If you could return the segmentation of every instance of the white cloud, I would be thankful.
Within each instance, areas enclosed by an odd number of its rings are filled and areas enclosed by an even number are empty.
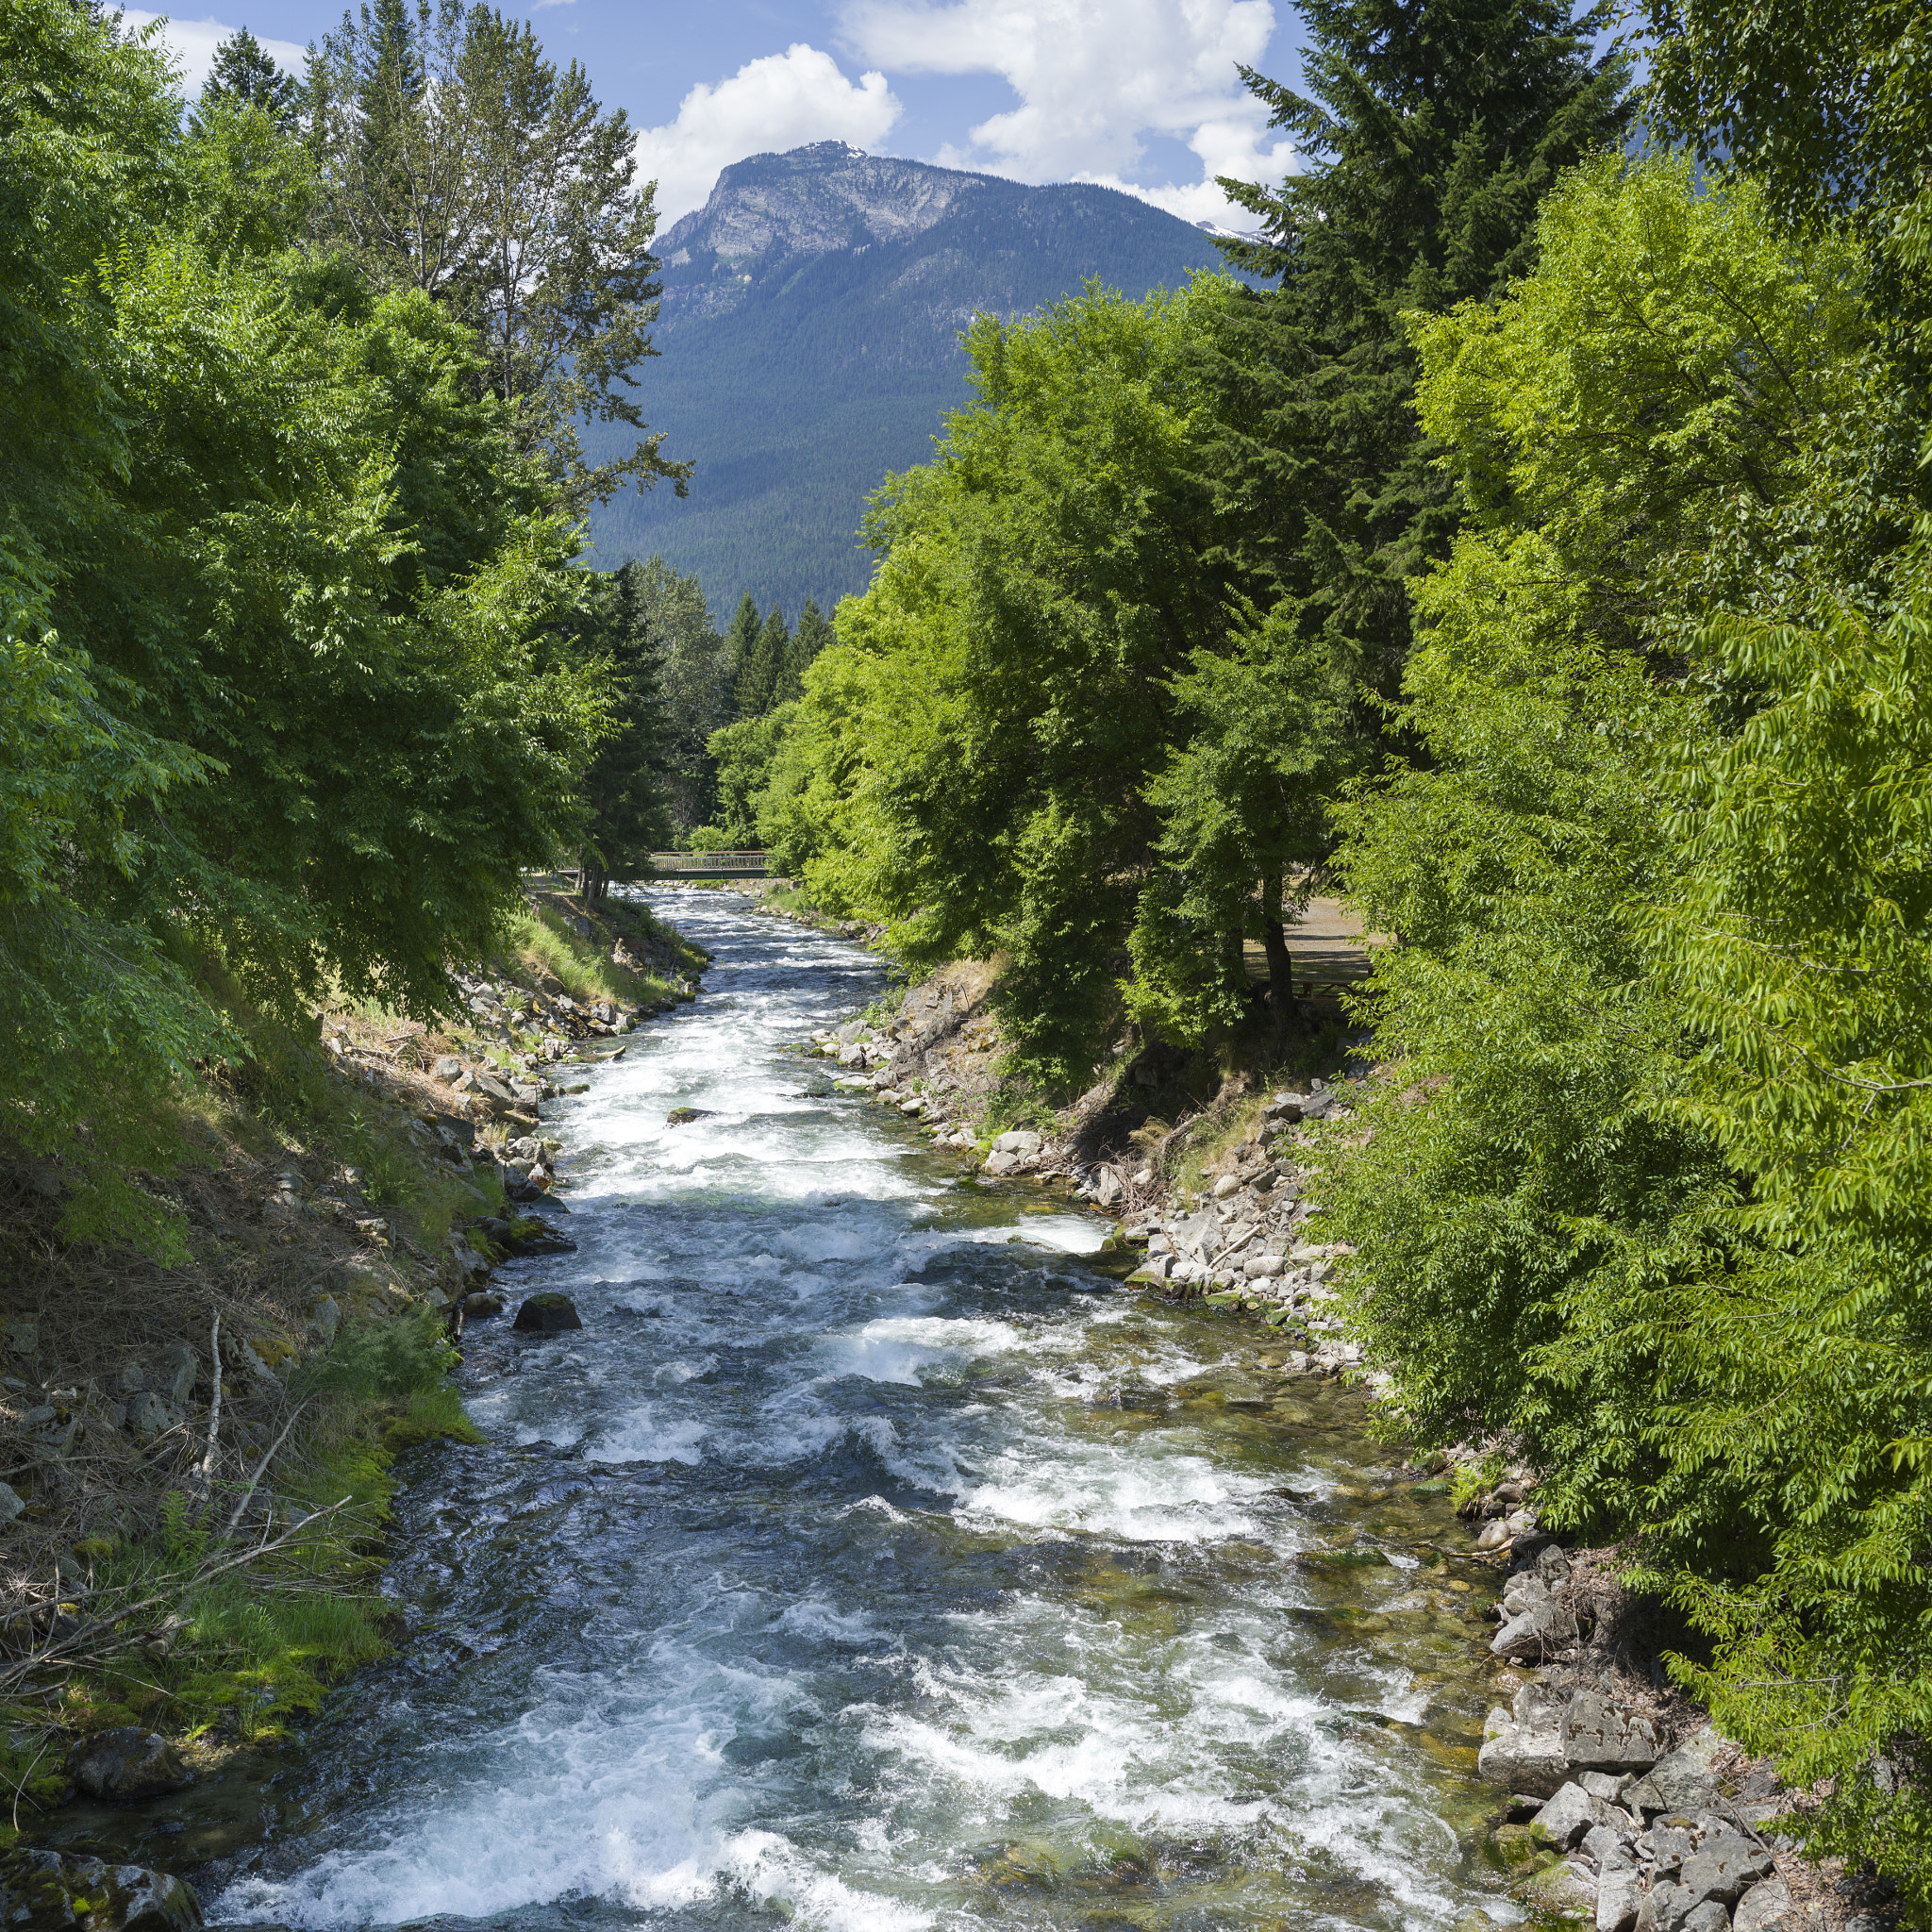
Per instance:
[[[186,90],[191,99],[197,95],[206,79],[220,42],[233,35],[237,28],[211,17],[192,22],[135,8],[125,8],[125,24],[136,29],[162,20],[161,38],[183,73]],[[284,71],[298,77],[306,71],[306,49],[293,43],[257,36],[258,42]]]
[[[831,56],[800,42],[784,53],[752,60],[714,87],[700,83],[684,97],[674,123],[640,131],[636,150],[641,173],[658,180],[657,206],[663,226],[706,201],[723,167],[758,152],[779,152],[815,141],[841,140],[863,148],[877,145],[903,111],[881,72],[866,72],[856,84],[847,80]]]
[[[1291,142],[1270,137],[1267,109],[1241,87],[1236,64],[1260,65],[1276,23],[1271,0],[847,0],[841,12],[844,33],[864,58],[891,72],[1000,75],[1013,88],[1020,105],[973,127],[966,146],[948,148],[939,158],[950,165],[986,167],[1024,180],[1091,179],[1125,189],[1189,219],[1251,226],[1253,218],[1228,205],[1213,181],[1215,175],[1276,183],[1296,165]],[[1191,181],[1149,184],[1138,179],[1148,136],[1179,139],[1201,158],[1201,175]]]

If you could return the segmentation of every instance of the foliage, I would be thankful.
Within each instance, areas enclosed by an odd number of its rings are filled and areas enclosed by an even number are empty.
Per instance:
[[[294,77],[285,73],[244,25],[219,43],[196,109],[198,120],[209,120],[219,107],[229,104],[262,110],[283,134],[294,131],[299,113],[300,88]]]
[[[1188,356],[1224,284],[1208,280],[1186,295],[1131,304],[1096,289],[1020,325],[979,318],[967,338],[980,402],[952,416],[935,464],[891,480],[876,501],[870,528],[884,554],[871,591],[841,608],[838,642],[808,672],[797,727],[801,758],[780,759],[783,793],[769,811],[788,873],[802,871],[816,904],[855,903],[891,923],[895,946],[911,962],[1003,950],[1011,960],[997,995],[1018,1053],[1063,1078],[1081,1074],[1120,1010],[1126,941],[1159,821],[1145,790],[1165,758],[1175,711],[1169,682],[1224,623],[1224,577],[1203,561],[1209,495],[1200,469],[1201,419]]]
[[[370,14],[349,16],[311,52],[306,89],[309,146],[323,189],[318,233],[350,249],[377,284],[429,292],[475,330],[490,390],[504,405],[517,447],[539,456],[561,501],[576,512],[633,483],[641,491],[667,477],[681,495],[690,467],[665,458],[632,396],[658,314],[652,184],[637,185],[633,133],[623,109],[602,113],[576,61],[562,70],[545,58],[531,27],[463,0],[387,1]],[[584,423],[613,425],[632,445],[594,465],[585,460],[580,432]]]
[[[743,621],[747,615],[755,621],[755,607],[742,602],[739,618],[734,620],[732,635],[738,667],[733,699],[739,719],[747,721],[763,717],[776,701],[791,652],[791,635],[781,609],[775,607],[755,629]]]
[[[1231,262],[1279,286],[1238,294],[1225,303],[1209,362],[1224,425],[1215,479],[1224,532],[1265,607],[1293,597],[1301,623],[1379,690],[1394,690],[1410,636],[1407,581],[1446,552],[1460,513],[1430,443],[1413,430],[1415,356],[1402,318],[1498,292],[1534,265],[1536,208],[1565,169],[1618,141],[1628,118],[1624,55],[1590,56],[1607,9],[1574,14],[1569,0],[1388,7],[1379,0],[1299,0],[1307,36],[1306,96],[1244,68],[1244,79],[1310,164],[1280,185],[1222,183],[1260,224],[1259,239],[1221,244]]]
[[[1831,521],[1841,425],[1867,398],[1872,341],[1854,249],[1829,228],[1794,241],[1747,177],[1707,190],[1684,160],[1587,170],[1545,205],[1537,270],[1501,301],[1416,321],[1424,426],[1447,444],[1472,520],[1446,564],[1421,583],[1404,721],[1427,758],[1358,790],[1345,814],[1344,876],[1400,947],[1378,960],[1371,996],[1392,1067],[1369,1128],[1331,1150],[1332,1213],[1359,1251],[1346,1288],[1354,1317],[1425,1441],[1513,1435],[1538,1468],[1554,1522],[1624,1543],[1631,1580],[1671,1594],[1716,1646],[1708,1666],[1677,1665],[1730,1733],[1830,1793],[1803,1827],[1817,1850],[1857,1851],[1922,1892],[1932,1810],[1914,1743],[1932,1710],[1932,1660],[1916,1561],[1925,1535],[1924,1273],[1924,1049],[1926,582],[1920,552],[1871,615],[1839,585],[1842,546],[1801,541]]]
[[[631,878],[647,869],[650,852],[667,847],[673,835],[664,783],[670,728],[660,687],[660,644],[652,628],[643,566],[632,562],[614,574],[591,579],[586,586],[585,612],[576,628],[575,651],[606,669],[613,700],[609,730],[581,780],[587,824],[579,863],[580,889],[591,903],[602,898],[611,878]]]
[[[740,850],[756,849],[759,842],[758,804],[769,781],[772,766],[796,711],[795,705],[782,704],[761,714],[746,717],[714,734],[709,745],[717,769],[718,819],[710,830],[720,842],[714,849]]]
[[[0,14],[1,299],[6,310],[0,604],[8,682],[0,725],[10,750],[0,790],[0,1006],[8,1132],[73,1164],[72,1230],[124,1231],[165,1246],[167,1215],[125,1177],[128,1164],[166,1164],[161,1099],[206,1062],[244,1050],[196,980],[211,960],[258,1006],[293,1016],[330,980],[349,995],[427,1011],[445,998],[448,950],[482,951],[515,901],[522,867],[544,860],[575,822],[576,776],[603,718],[598,678],[545,657],[544,629],[568,592],[572,532],[544,509],[542,477],[519,457],[461,327],[420,294],[377,295],[285,247],[304,189],[303,165],[262,109],[223,103],[191,129],[160,58],[55,0],[33,0]]]

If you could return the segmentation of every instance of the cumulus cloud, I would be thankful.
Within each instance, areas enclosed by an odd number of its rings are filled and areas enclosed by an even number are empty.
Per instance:
[[[657,206],[664,225],[706,201],[723,167],[754,153],[781,151],[816,141],[840,140],[859,147],[875,147],[900,117],[901,106],[881,72],[865,72],[856,84],[848,80],[831,56],[801,42],[783,53],[754,59],[715,86],[699,83],[684,97],[675,122],[640,132],[636,148],[641,173],[658,180]]]
[[[1242,89],[1235,66],[1260,64],[1276,23],[1271,0],[847,0],[841,12],[844,34],[864,58],[893,73],[999,74],[1018,94],[1018,106],[970,129],[970,142],[939,157],[952,165],[985,167],[1026,180],[1090,179],[1125,188],[1187,218],[1240,225],[1249,219],[1229,206],[1212,181],[1216,175],[1277,182],[1296,165],[1291,144],[1270,136],[1266,109]],[[1149,184],[1139,179],[1149,136],[1179,140],[1200,158],[1201,174],[1193,180]]]
[[[198,94],[206,79],[220,42],[233,35],[236,27],[211,17],[190,21],[134,8],[125,8],[125,24],[138,30],[158,20],[163,23],[160,36],[183,74],[186,90],[191,99]],[[258,42],[286,72],[300,77],[306,67],[306,49],[293,43],[257,36]]]

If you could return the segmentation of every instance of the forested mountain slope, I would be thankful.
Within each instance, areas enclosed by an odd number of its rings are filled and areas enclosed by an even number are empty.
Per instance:
[[[698,573],[722,617],[744,592],[794,612],[808,596],[826,606],[865,583],[870,562],[854,539],[866,496],[888,472],[927,459],[942,411],[967,399],[966,364],[958,335],[976,312],[1024,313],[1071,292],[1092,275],[1134,297],[1219,261],[1210,236],[1127,194],[1086,184],[1036,187],[823,143],[741,160],[723,173],[709,201],[660,237],[664,291],[658,358],[641,371],[641,392],[654,428],[666,430],[666,453],[697,462],[689,498],[626,493],[597,511],[592,529],[603,566],[660,552],[678,571]]]

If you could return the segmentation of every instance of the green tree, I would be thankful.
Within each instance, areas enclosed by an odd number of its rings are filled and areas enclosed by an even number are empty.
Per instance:
[[[737,694],[741,685],[756,660],[762,624],[749,591],[743,593],[724,636],[724,666],[732,695],[731,704],[734,715],[743,715]]]
[[[450,306],[476,330],[492,392],[508,406],[518,445],[543,461],[562,500],[575,514],[632,483],[641,490],[667,478],[682,495],[690,466],[666,459],[633,397],[658,309],[652,183],[637,184],[633,132],[623,109],[602,112],[581,68],[548,61],[531,27],[463,0],[380,0],[311,50],[308,89],[310,143],[323,184],[319,236],[350,247],[378,282],[425,291]],[[622,425],[639,433],[630,453],[593,467],[584,459],[578,427],[585,422]]]
[[[673,835],[665,776],[669,760],[670,724],[661,689],[662,646],[653,627],[645,567],[635,559],[614,573],[594,577],[586,588],[584,616],[574,627],[575,652],[606,672],[612,699],[607,731],[581,782],[585,819],[579,849],[579,886],[588,901],[602,900],[612,878],[635,877],[647,868],[651,852],[669,847]]]
[[[710,737],[730,717],[731,684],[725,642],[713,625],[701,583],[695,575],[679,575],[658,557],[643,563],[638,582],[640,596],[660,652],[659,681],[666,715],[666,781],[673,824],[684,832],[708,822],[715,808],[715,768],[708,749]]]
[[[789,641],[775,695],[777,701],[794,701],[802,695],[805,674],[834,637],[833,628],[813,599],[808,598],[801,610],[798,623]]]
[[[1623,1546],[1630,1581],[1673,1595],[1713,1646],[1707,1664],[1676,1663],[1728,1731],[1827,1796],[1800,1825],[1816,1850],[1865,1857],[1924,1899],[1932,1798],[1921,1744],[1932,1702],[1921,1560],[1932,1516],[1927,1387],[1924,964],[1932,938],[1924,829],[1930,574],[1917,550],[1883,596],[1837,576],[1842,550],[1812,540],[1835,514],[1837,440],[1868,393],[1876,336],[1857,246],[1826,226],[1794,239],[1748,176],[1702,187],[1684,159],[1627,171],[1611,159],[1574,178],[1545,206],[1536,269],[1503,300],[1416,321],[1424,425],[1453,455],[1469,520],[1448,561],[1419,582],[1406,721],[1427,759],[1357,792],[1340,863],[1352,891],[1404,943],[1378,960],[1372,997],[1392,1072],[1363,1135],[1331,1154],[1329,1208],[1358,1253],[1347,1287],[1353,1321],[1395,1375],[1395,1401],[1424,1441],[1511,1432],[1539,1468],[1549,1519]]]
[[[1216,559],[1197,348],[1227,285],[1208,278],[1185,294],[1128,303],[1097,289],[1011,326],[982,317],[967,336],[977,402],[952,416],[935,463],[888,480],[868,526],[883,556],[868,593],[841,605],[837,640],[808,671],[796,731],[803,763],[781,752],[765,814],[815,891],[891,922],[896,946],[912,961],[1006,953],[999,995],[1024,1063],[1052,1080],[1083,1080],[1124,1013],[1131,935],[1163,827],[1147,791],[1173,745],[1178,718],[1172,681],[1224,635],[1230,582]]]
[[[718,809],[714,824],[724,849],[744,850],[760,846],[759,810],[774,767],[797,710],[793,704],[781,704],[759,714],[745,717],[715,733],[709,746],[717,770]]]
[[[9,770],[0,913],[12,926],[0,974],[9,1127],[107,1184],[99,1223],[159,1239],[155,1205],[111,1184],[147,1108],[204,1056],[239,1047],[192,980],[192,961],[215,958],[258,1005],[294,1018],[326,983],[424,1011],[447,1001],[449,957],[482,950],[519,898],[521,868],[544,861],[574,830],[577,782],[603,709],[595,679],[545,658],[544,629],[566,592],[572,529],[544,511],[543,477],[518,455],[463,330],[422,296],[358,294],[280,246],[275,172],[219,177],[225,158],[260,151],[181,128],[181,103],[159,56],[57,0],[25,0],[0,14],[0,193],[8,197],[0,301],[7,305],[4,557]],[[260,109],[220,105],[210,128],[273,129]]]
[[[1409,641],[1408,579],[1446,554],[1460,514],[1436,448],[1414,433],[1415,354],[1401,318],[1499,291],[1534,264],[1536,208],[1565,168],[1619,141],[1628,120],[1624,53],[1590,58],[1605,9],[1574,12],[1569,0],[1297,0],[1307,30],[1306,96],[1244,68],[1244,79],[1309,165],[1278,187],[1226,181],[1221,185],[1259,221],[1261,239],[1222,244],[1237,267],[1278,285],[1228,300],[1210,358],[1224,429],[1217,461],[1219,525],[1263,608],[1291,597],[1309,631],[1323,633],[1371,686],[1393,691]]]
[[[741,659],[734,691],[736,710],[741,719],[762,717],[777,700],[791,641],[782,610],[774,606],[758,628],[747,653]]]
[[[294,77],[285,73],[244,25],[219,44],[201,93],[196,114],[206,120],[219,104],[256,108],[265,112],[284,134],[294,132],[300,114],[300,86]]]

